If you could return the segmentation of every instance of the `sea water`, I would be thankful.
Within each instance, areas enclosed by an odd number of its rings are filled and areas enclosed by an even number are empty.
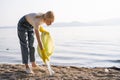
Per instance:
[[[59,27],[55,26],[57,27],[45,27],[50,33],[52,36],[54,40],[55,44],[55,49],[54,53],[51,57],[51,59],[50,61],[52,65],[69,66],[89,67],[107,67],[116,66],[120,67],[120,26],[83,26],[63,27]],[[0,63],[19,64],[21,64],[22,61],[20,48],[19,41],[17,34],[17,28],[15,27],[0,27]],[[43,63],[36,51],[35,54],[36,60],[39,65],[43,64]],[[37,41],[35,37],[35,41],[34,45],[36,49],[37,43]]]

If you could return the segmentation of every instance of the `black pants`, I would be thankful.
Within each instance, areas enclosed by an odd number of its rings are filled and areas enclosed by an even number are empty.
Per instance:
[[[28,23],[24,15],[20,20],[19,20],[17,29],[18,33],[18,35],[20,43],[22,56],[22,60],[23,64],[28,64],[28,61],[30,57],[30,62],[34,62],[35,60],[35,49],[33,45],[34,43],[34,33],[33,26]]]

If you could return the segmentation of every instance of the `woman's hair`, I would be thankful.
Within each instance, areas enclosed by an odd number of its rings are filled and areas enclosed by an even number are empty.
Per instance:
[[[41,13],[36,15],[36,18],[44,17],[42,18],[47,19],[53,19],[54,21],[54,15],[52,11],[49,11],[44,14],[42,13],[41,15]]]
[[[44,14],[44,18],[49,19],[53,19],[54,21],[54,15],[52,11],[49,11]]]

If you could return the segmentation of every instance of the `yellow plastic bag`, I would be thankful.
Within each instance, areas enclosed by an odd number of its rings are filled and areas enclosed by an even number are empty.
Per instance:
[[[51,35],[46,33],[47,32],[42,32],[41,34],[41,38],[43,45],[43,46],[45,50],[45,54],[48,58],[48,59],[44,57],[44,53],[43,55],[38,45],[37,48],[37,50],[39,55],[42,59],[44,62],[45,64],[47,60],[48,61],[49,58],[50,60],[50,56],[53,54],[54,50],[54,43],[52,38]],[[45,59],[44,60],[44,58],[45,58]]]

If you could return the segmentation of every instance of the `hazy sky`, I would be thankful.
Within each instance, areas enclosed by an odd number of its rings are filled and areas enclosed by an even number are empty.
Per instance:
[[[74,21],[87,22],[103,20],[108,19],[116,18],[120,18],[120,0],[0,0],[0,26],[11,26],[16,25],[20,17],[21,17],[25,14],[31,13],[36,12],[34,13],[41,12],[45,12],[49,10],[52,10],[54,12],[55,16],[55,22],[69,22]]]

